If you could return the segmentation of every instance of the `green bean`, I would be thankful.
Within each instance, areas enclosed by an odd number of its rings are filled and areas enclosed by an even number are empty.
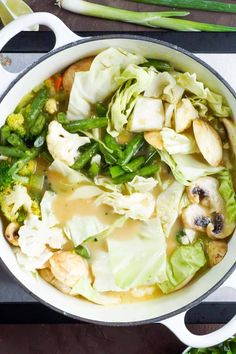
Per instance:
[[[123,166],[123,169],[127,172],[135,172],[143,165],[145,161],[145,157],[144,156],[140,156],[130,161],[127,165]]]
[[[96,113],[98,117],[105,117],[107,113],[108,109],[107,108],[104,104],[100,103],[97,103],[96,106]]]
[[[18,113],[23,111],[21,110],[26,107],[29,103],[30,104],[34,97],[35,96],[33,92],[29,93],[22,98],[20,102],[17,106],[14,112],[14,113]]]
[[[109,167],[110,174],[112,178],[115,178],[124,174],[125,173],[124,169],[117,165]]]
[[[107,150],[106,149],[104,146],[105,145],[100,144],[99,147],[101,153],[102,153],[107,164],[112,165],[117,163],[117,161],[116,157],[111,154],[113,153],[111,153]]]
[[[118,177],[113,179],[113,183],[116,184],[120,184],[125,183],[130,181],[137,175],[144,177],[148,177],[159,171],[160,167],[158,164],[154,165],[146,166],[137,171],[138,172],[128,173],[124,174]]]
[[[90,178],[94,178],[95,177],[99,174],[100,168],[99,164],[95,163],[92,163],[88,171],[88,173],[90,177]]]
[[[49,163],[53,162],[53,158],[50,153],[46,150],[44,151],[39,155],[44,158],[44,160],[48,161]]]
[[[14,147],[19,148],[23,150],[25,150],[27,148],[23,141],[23,139],[21,137],[14,133],[11,133],[7,140],[9,144],[10,144]]]
[[[148,59],[148,61],[140,65],[140,66],[145,67],[151,67],[151,66],[155,68],[156,70],[161,71],[169,71],[173,69],[173,68],[168,62],[156,59]]]
[[[31,160],[35,158],[39,155],[40,150],[38,149],[33,149],[25,151],[24,155],[9,169],[9,173],[12,175],[16,174],[19,171]]]
[[[11,131],[9,127],[10,126],[5,125],[1,127],[0,134],[0,140],[2,145],[5,145],[7,143],[7,139],[8,139],[11,133]]]
[[[57,121],[62,124],[66,124],[71,122],[67,119],[66,113],[62,112],[59,112],[57,116]]]
[[[91,159],[97,152],[98,150],[98,143],[94,143],[86,150],[82,153],[72,166],[72,168],[78,171],[82,169]]]
[[[1,146],[0,147],[0,154],[4,156],[10,157],[19,158],[23,156],[24,156],[24,151],[23,151],[20,149],[15,147]]]
[[[46,123],[46,118],[44,114],[43,116],[42,112],[36,119],[33,126],[30,129],[30,134],[33,136],[38,136],[42,132],[44,128]]]
[[[27,128],[29,129],[33,126],[35,122],[42,110],[45,104],[49,94],[48,92],[48,88],[44,86],[44,87],[39,90],[31,103],[29,111],[26,113],[26,117]]]
[[[82,130],[84,130],[84,131],[93,129],[98,128],[102,128],[107,126],[108,124],[108,119],[105,117],[96,117],[94,118],[90,118],[73,121],[69,123],[64,125],[64,127],[68,132],[72,133],[76,133]]]
[[[136,134],[128,144],[126,148],[123,153],[123,158],[119,159],[118,164],[122,166],[126,165],[144,144],[144,139],[142,134]]]
[[[144,167],[145,166],[146,166],[150,164],[154,161],[157,156],[159,156],[158,151],[156,149],[152,148],[151,148],[148,153],[145,159]]]
[[[115,155],[117,155],[117,157],[122,159],[123,157],[123,151],[122,151],[120,146],[117,142],[116,139],[109,134],[106,134],[104,138],[104,141],[107,147],[111,150],[112,150]]]
[[[145,161],[145,157],[144,156],[140,156],[135,159],[130,161],[126,166],[121,167],[117,165],[115,166],[111,166],[109,169],[112,178],[115,178],[124,174],[127,172],[135,172],[143,165]]]

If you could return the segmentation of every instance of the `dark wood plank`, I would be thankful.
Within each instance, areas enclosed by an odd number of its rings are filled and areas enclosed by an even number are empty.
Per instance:
[[[77,31],[137,31],[147,31],[151,29],[141,26],[111,21],[76,15],[77,14],[70,13],[54,5],[55,1],[43,0],[25,0],[31,6],[34,11],[47,11],[53,13],[63,20],[72,30]],[[236,14],[232,15],[213,12],[195,11],[190,9],[191,13],[187,18],[196,21],[208,22],[233,26],[234,24],[236,27]],[[93,2],[97,2],[123,8],[141,11],[152,11],[167,10],[170,8],[144,4],[132,3],[134,2],[123,0],[96,0]],[[235,2],[235,0],[230,0],[229,2]]]
[[[6,326],[0,325],[0,353],[9,354],[91,354],[171,354],[181,354],[185,347],[168,329],[161,325],[148,325],[136,327],[122,327],[120,328],[89,325],[11,325]],[[199,325],[190,327],[194,332],[199,334],[207,333],[216,329],[220,326],[216,324],[214,325]]]

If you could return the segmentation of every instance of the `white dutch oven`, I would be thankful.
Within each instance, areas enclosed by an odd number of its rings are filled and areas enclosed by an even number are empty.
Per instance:
[[[77,299],[63,294],[41,279],[25,273],[18,265],[12,250],[4,238],[2,225],[0,225],[0,257],[12,275],[34,296],[40,301],[52,308],[74,318],[100,324],[119,325],[126,325],[150,323],[162,323],[173,331],[185,344],[195,347],[207,347],[223,341],[233,335],[236,331],[236,316],[225,326],[213,333],[202,336],[193,335],[186,327],[184,319],[187,310],[198,304],[211,293],[221,286],[228,286],[236,288],[236,279],[234,271],[235,265],[236,235],[229,241],[229,249],[226,256],[222,262],[185,288],[177,292],[152,301],[104,307],[97,305],[82,299]],[[197,74],[198,78],[214,90],[225,96],[236,118],[236,94],[220,75],[206,64],[191,54],[173,45],[146,37],[126,35],[108,35],[82,39],[69,30],[57,17],[47,13],[36,13],[31,15],[23,16],[7,26],[0,33],[0,50],[14,36],[22,30],[37,24],[45,25],[54,31],[56,38],[55,48],[19,74],[11,74],[7,72],[0,66],[0,89],[3,93],[0,99],[0,125],[4,124],[4,120],[14,109],[21,98],[48,77],[81,58],[97,54],[102,50],[109,47],[120,47],[141,54],[146,57],[157,58],[170,61],[178,69]]]

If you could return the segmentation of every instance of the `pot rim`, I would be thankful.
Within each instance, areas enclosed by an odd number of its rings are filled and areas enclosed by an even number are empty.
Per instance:
[[[100,40],[113,39],[121,39],[134,40],[154,43],[155,44],[159,44],[179,52],[189,57],[199,63],[217,77],[230,92],[236,100],[236,92],[218,72],[202,60],[190,52],[176,45],[160,40],[145,36],[131,34],[107,34],[84,38],[77,38],[79,39],[51,51],[45,54],[33,63],[24,69],[9,85],[0,97],[0,105],[4,98],[11,90],[18,81],[23,77],[32,69],[42,62],[46,60],[50,57],[69,48],[74,47],[81,44],[88,43]],[[21,282],[6,265],[0,255],[1,262],[5,269],[24,290],[39,302],[60,313],[74,319],[85,322],[100,325],[107,325],[116,327],[125,326],[142,325],[152,323],[156,323],[167,319],[173,317],[194,307],[200,303],[213,292],[223,284],[226,280],[236,269],[236,261],[222,278],[210,289],[201,296],[184,306],[176,310],[161,316],[139,321],[111,322],[107,322],[99,320],[93,320],[81,317],[64,311],[54,306],[33,293],[33,292],[24,285]]]

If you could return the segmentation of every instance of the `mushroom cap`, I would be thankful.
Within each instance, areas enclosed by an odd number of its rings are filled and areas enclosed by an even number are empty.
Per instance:
[[[207,225],[207,230],[206,228],[207,234],[208,236],[213,239],[223,239],[231,235],[233,232],[235,228],[235,223],[227,223],[227,221],[223,213],[214,213],[211,218],[211,222]]]
[[[18,239],[19,238],[18,231],[20,228],[20,224],[16,222],[11,222],[6,228],[5,233],[5,237],[9,243],[10,243],[14,246],[19,246]]]
[[[210,209],[210,212],[219,212],[223,210],[224,208],[224,202],[219,192],[219,183],[217,179],[213,177],[205,176],[207,177],[202,177],[192,182],[188,188],[187,186],[187,193],[189,200],[193,203],[198,203]]]
[[[189,229],[197,230],[202,232],[206,231],[206,229],[211,220],[209,213],[206,208],[203,207],[198,204],[190,204],[188,207],[183,210],[182,215],[182,220],[186,228],[191,228]]]
[[[222,160],[223,156],[223,150],[222,143],[221,139],[219,135],[213,127],[202,119],[195,119],[193,122],[193,130],[196,141],[199,149],[205,159],[211,166],[216,167],[219,165]]]

